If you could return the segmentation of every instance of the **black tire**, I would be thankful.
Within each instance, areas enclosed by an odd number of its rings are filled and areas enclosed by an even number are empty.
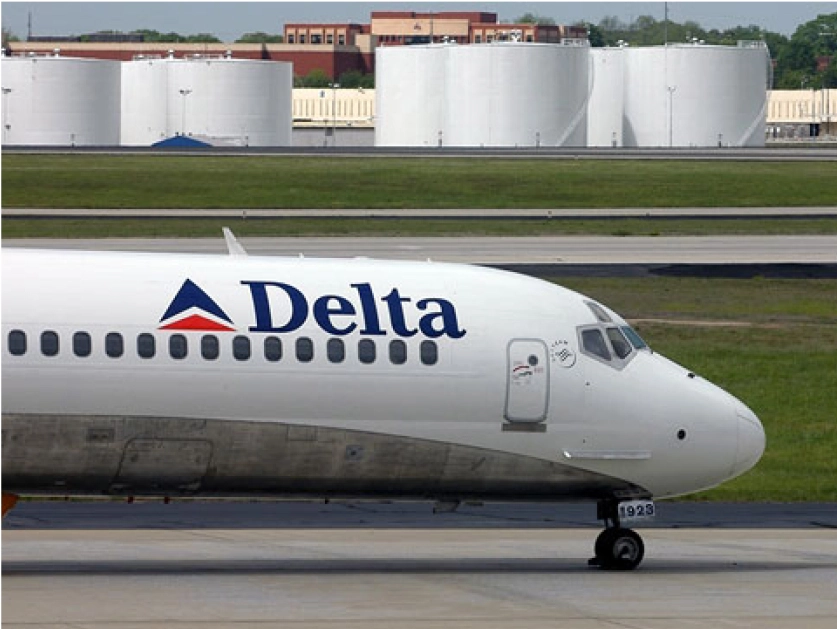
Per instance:
[[[612,570],[633,570],[640,564],[644,556],[644,544],[640,536],[631,529],[621,528],[605,529],[597,539],[595,545],[595,554],[601,568]]]

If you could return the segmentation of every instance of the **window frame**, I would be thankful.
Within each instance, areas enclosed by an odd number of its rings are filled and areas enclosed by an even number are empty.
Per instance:
[[[28,351],[28,336],[24,330],[16,329],[11,329],[7,335],[6,344],[7,342],[7,350],[10,355],[18,357],[19,356],[24,356]],[[15,338],[22,340],[22,349],[17,350],[15,345],[13,343],[13,334]]]
[[[220,349],[221,343],[219,337],[214,334],[205,334],[201,336],[200,347],[200,355],[203,360],[212,361],[218,360],[220,356]]]
[[[263,351],[265,360],[273,363],[282,361],[283,356],[283,344],[281,338],[277,336],[266,336],[263,341]],[[272,345],[276,345],[273,350],[269,347]]]
[[[60,336],[55,330],[43,330],[39,336],[39,343],[41,355],[47,357],[56,357],[60,352]],[[54,340],[54,351],[51,345],[48,352],[46,347],[47,339]]]
[[[619,327],[615,325],[605,327],[605,334],[617,359],[622,360],[628,360],[634,350],[633,346]],[[620,351],[618,344],[624,344],[624,348],[628,351],[623,354],[623,351]],[[614,333],[617,338],[614,340]]]
[[[344,362],[346,357],[346,350],[345,343],[341,338],[333,337],[328,339],[326,346],[326,355],[329,362],[333,364],[339,364]]]
[[[75,331],[72,336],[72,349],[74,357],[83,358],[91,357],[92,352],[92,338],[89,332],[83,331]],[[84,344],[86,341],[86,347]]]
[[[298,362],[306,364],[313,362],[315,355],[315,349],[313,340],[309,337],[303,336],[296,339],[294,343],[294,354]]]
[[[396,365],[403,365],[407,363],[409,356],[407,343],[401,339],[392,339],[388,345],[388,356],[391,364]],[[399,349],[400,354],[397,354],[395,349],[397,346]]]
[[[426,339],[421,342],[419,348],[419,355],[421,364],[425,366],[436,366],[439,362],[439,348],[437,343],[434,340]]]
[[[137,353],[138,357],[144,360],[148,360],[153,359],[156,355],[156,337],[150,333],[145,332],[137,335],[136,342]],[[146,341],[146,347],[144,348],[143,341]],[[150,347],[150,352],[146,349]]]
[[[361,364],[366,365],[374,364],[377,360],[377,345],[374,340],[365,338],[358,340],[357,350],[358,352],[358,360]]]
[[[169,335],[168,344],[168,351],[169,357],[175,360],[184,360],[188,355],[188,340],[184,334],[177,333]],[[182,347],[178,347],[177,344],[182,344]]]
[[[105,354],[108,358],[117,359],[123,357],[125,352],[125,345],[123,333],[113,331],[105,334],[104,344]]]
[[[234,359],[238,362],[246,362],[252,359],[252,343],[250,337],[242,334],[240,334],[233,337],[231,342],[232,346],[232,354]]]

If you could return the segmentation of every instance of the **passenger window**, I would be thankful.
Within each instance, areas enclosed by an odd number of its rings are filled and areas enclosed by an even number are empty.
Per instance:
[[[266,360],[273,362],[276,362],[280,360],[282,356],[282,346],[281,341],[278,337],[272,336],[267,336],[264,341],[264,352]]]
[[[148,359],[153,358],[156,352],[155,339],[153,335],[148,333],[141,333],[137,339],[137,350],[138,354],[141,358]]]
[[[91,338],[89,334],[85,332],[76,332],[73,336],[73,352],[78,357],[88,357],[91,353]]]
[[[307,363],[313,360],[314,356],[314,351],[313,342],[310,338],[302,337],[296,340],[296,356],[299,361]]]
[[[632,348],[630,344],[622,333],[618,328],[610,327],[612,328],[607,328],[606,332],[615,353],[620,359],[624,359],[631,354]]]
[[[251,353],[251,348],[250,339],[245,336],[236,336],[233,340],[233,355],[236,360],[242,361],[249,360]]]
[[[436,344],[434,341],[426,340],[421,343],[420,348],[420,356],[421,362],[425,365],[433,365],[437,363],[438,359],[438,349]]]
[[[9,332],[8,341],[8,348],[10,353],[15,356],[20,356],[25,354],[27,350],[27,342],[26,333],[20,330],[13,330]]]
[[[169,351],[171,357],[178,360],[183,359],[187,356],[187,340],[185,336],[181,334],[173,334],[169,340]]]
[[[204,335],[201,339],[201,354],[203,359],[210,360],[216,360],[219,356],[219,341],[217,336],[213,335]]]
[[[345,358],[345,347],[344,343],[341,339],[333,338],[327,342],[327,355],[330,362],[335,363],[341,363]]]
[[[41,334],[41,350],[43,355],[48,356],[54,356],[58,354],[59,350],[59,338],[57,333],[53,331],[46,331]]]
[[[401,340],[394,340],[390,342],[389,349],[390,360],[393,364],[400,365],[405,363],[407,359],[407,350],[406,343]]]
[[[361,363],[366,364],[374,363],[376,359],[376,346],[373,340],[367,339],[359,340],[358,347],[358,357]]]
[[[119,333],[113,332],[107,334],[105,338],[105,350],[108,357],[114,358],[118,358],[122,356],[124,352],[124,344],[122,335]]]
[[[582,342],[584,350],[588,353],[607,361],[611,361],[611,355],[600,329],[589,329],[582,332]]]

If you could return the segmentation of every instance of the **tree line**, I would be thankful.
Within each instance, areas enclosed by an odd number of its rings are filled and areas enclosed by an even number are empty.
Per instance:
[[[615,46],[623,43],[634,46],[662,45],[666,40],[670,43],[690,42],[723,45],[735,45],[738,40],[750,40],[763,41],[768,47],[774,66],[773,89],[806,89],[837,88],[837,13],[820,15],[815,19],[800,25],[790,38],[761,28],[755,25],[735,27],[723,30],[702,28],[697,22],[687,21],[681,24],[671,21],[658,21],[650,16],[640,16],[630,23],[626,23],[613,16],[604,17],[598,24],[582,23],[587,27],[591,46]],[[819,58],[830,58],[831,62],[822,71],[819,67]]]
[[[658,21],[653,16],[642,15],[627,24],[615,16],[607,16],[595,24],[584,22],[576,24],[587,27],[591,46],[597,47],[621,45],[646,46],[685,42],[724,45],[735,45],[738,40],[763,41],[768,47],[774,66],[773,89],[804,89],[837,88],[837,12],[822,15],[799,26],[790,38],[755,25],[734,27],[727,29],[704,29],[698,22],[688,21],[681,24],[673,21]],[[164,33],[154,30],[143,29],[132,31],[129,35],[141,35],[145,42],[158,43],[224,43],[210,33],[183,35],[174,32]],[[340,76],[337,81],[343,88],[374,88],[374,77],[357,71],[350,71]],[[322,70],[314,70],[306,75],[295,77],[295,87],[328,87],[332,81]],[[283,43],[283,36],[257,31],[242,35],[235,43],[254,43],[258,44]],[[554,18],[527,13],[515,19],[515,23],[557,24]],[[20,40],[4,26],[2,31],[3,45]],[[819,68],[822,57],[832,60],[823,70]],[[90,35],[79,38],[84,42]]]
[[[134,36],[141,37],[143,42],[150,43],[205,43],[220,44],[224,42],[211,33],[202,33],[185,35],[175,32],[161,32],[150,29],[139,29],[124,33],[120,31],[100,31],[96,33],[77,36],[79,41],[84,42],[109,36],[116,38],[123,36]],[[284,43],[284,37],[280,34],[271,34],[259,31],[244,34],[233,43]],[[10,29],[2,27],[2,44],[5,48],[9,42],[19,42],[20,40]]]

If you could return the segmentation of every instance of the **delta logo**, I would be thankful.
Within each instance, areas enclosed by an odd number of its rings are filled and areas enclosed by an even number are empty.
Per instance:
[[[160,321],[159,330],[204,331],[222,332],[227,331],[235,331],[232,321],[219,305],[196,284],[189,279],[186,279],[167,309]]]
[[[415,299],[402,293],[397,286],[378,294],[369,283],[350,284],[346,293],[320,295],[314,298],[307,296],[299,288],[283,282],[241,280],[240,285],[248,288],[255,324],[247,328],[249,332],[279,334],[296,332],[312,320],[320,330],[330,335],[343,336],[355,333],[365,336],[393,335],[405,338],[420,335],[429,338],[447,337],[453,339],[463,338],[467,331],[460,326],[455,304],[441,297],[426,297]],[[199,331],[236,331],[233,322],[215,301],[191,280],[186,278],[160,321],[160,330]]]

